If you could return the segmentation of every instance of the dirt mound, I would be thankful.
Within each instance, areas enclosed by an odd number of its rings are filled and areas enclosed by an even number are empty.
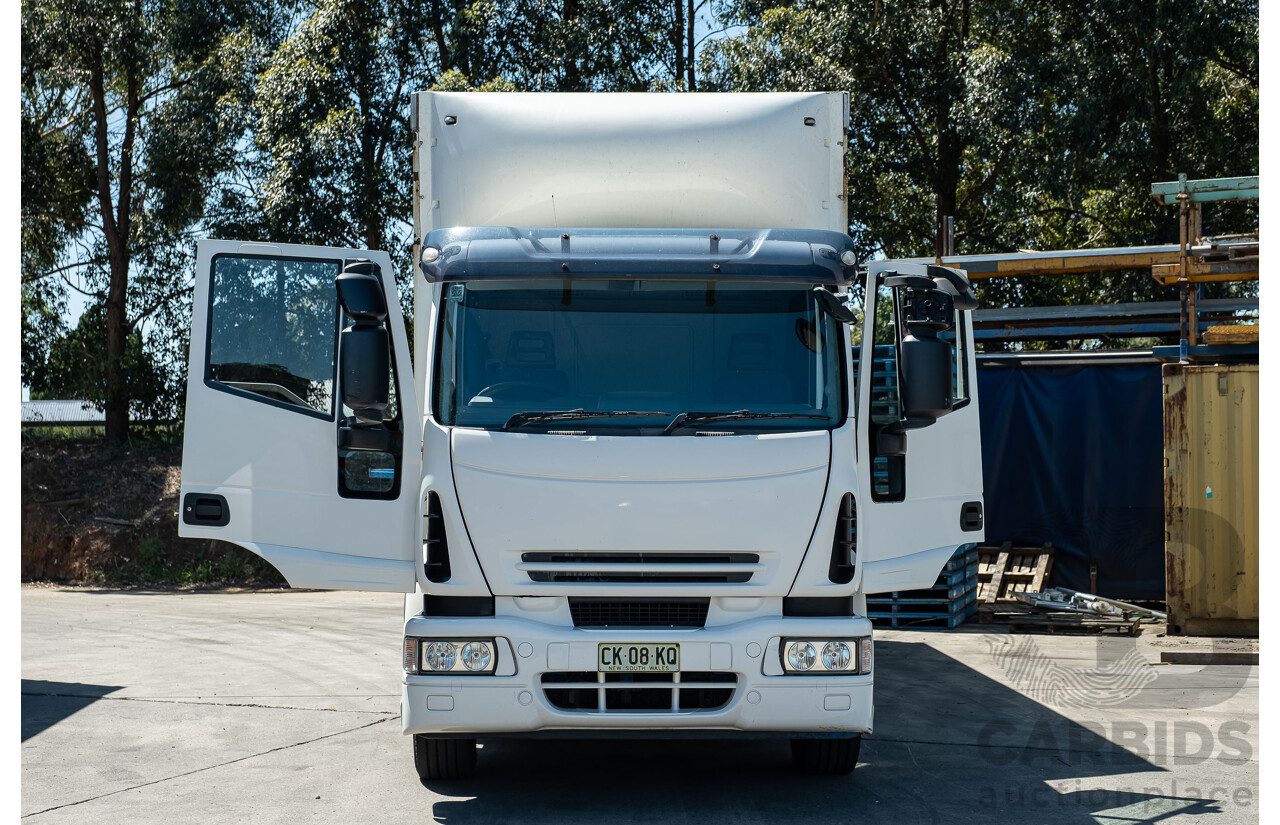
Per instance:
[[[175,446],[108,447],[101,440],[37,440],[22,438],[22,529],[21,572],[23,581],[199,583],[226,582],[282,582],[275,569],[244,549],[224,542],[178,538],[177,527],[180,486],[181,447]]]

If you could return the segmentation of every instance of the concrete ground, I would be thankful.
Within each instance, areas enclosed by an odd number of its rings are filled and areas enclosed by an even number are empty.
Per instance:
[[[297,592],[157,593],[26,588],[22,591],[22,816],[33,823],[362,823],[482,822],[615,823],[914,822],[1239,823],[1259,821],[1257,667],[1159,665],[1159,639],[1010,635],[995,627],[967,627],[951,632],[877,631],[876,733],[863,742],[860,765],[851,777],[830,779],[795,774],[785,742],[495,742],[482,747],[475,781],[422,785],[413,770],[410,741],[399,733],[398,687],[401,599],[394,595]]]

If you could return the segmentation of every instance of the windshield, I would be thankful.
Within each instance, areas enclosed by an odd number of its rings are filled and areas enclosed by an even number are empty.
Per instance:
[[[533,432],[605,433],[624,435],[674,435],[826,429],[838,426],[845,413],[844,367],[838,324],[818,308],[811,286],[731,282],[580,280],[557,282],[527,280],[445,284],[438,339],[434,406],[440,424]]]

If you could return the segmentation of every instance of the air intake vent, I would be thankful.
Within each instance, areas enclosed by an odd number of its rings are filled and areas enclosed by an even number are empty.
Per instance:
[[[532,581],[544,583],[714,583],[727,584],[748,582],[754,574],[765,569],[757,553],[623,553],[601,552],[580,553],[550,552],[524,552],[516,568],[526,572]]]
[[[570,598],[569,602],[575,627],[663,627],[704,628],[710,599],[636,600],[606,599],[582,599]]]
[[[425,571],[428,581],[438,583],[448,581],[451,575],[448,546],[442,510],[438,496],[434,491],[428,494],[428,505],[424,528]]]
[[[854,574],[856,558],[856,504],[852,493],[846,493],[842,499],[838,518],[833,538],[832,553],[829,571],[829,578],[833,583],[846,584],[852,580]]]
[[[714,711],[725,707],[732,699],[737,685],[737,674],[729,672],[631,673],[570,672],[543,673],[540,679],[548,704],[562,711],[587,714],[632,713],[642,712],[675,714]]]

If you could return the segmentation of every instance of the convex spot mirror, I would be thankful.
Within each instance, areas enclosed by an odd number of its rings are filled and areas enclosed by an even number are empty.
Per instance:
[[[342,403],[353,411],[355,421],[345,422],[358,427],[383,427],[383,415],[390,402],[389,387],[390,371],[388,334],[384,324],[387,313],[385,296],[380,279],[375,274],[377,266],[370,261],[356,261],[347,264],[336,280],[338,299],[343,311],[352,322],[340,332],[339,353]],[[361,449],[353,443],[352,448]]]
[[[338,298],[344,312],[356,322],[366,321],[380,324],[387,316],[387,307],[381,282],[376,274],[377,266],[369,261],[356,261],[347,264],[336,279]]]

